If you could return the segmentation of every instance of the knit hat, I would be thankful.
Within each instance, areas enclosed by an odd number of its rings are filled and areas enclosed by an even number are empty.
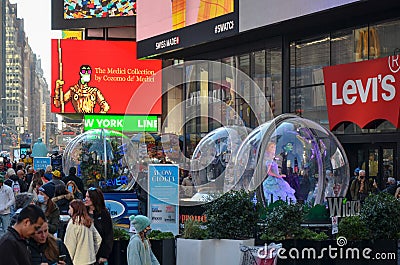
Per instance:
[[[134,227],[137,233],[142,232],[145,228],[151,224],[150,220],[146,216],[140,215],[135,215],[137,216],[131,215],[129,218],[129,219],[131,223]]]
[[[39,188],[39,191],[43,191],[41,192],[45,193],[51,200],[54,196],[55,192],[55,184],[51,182],[49,182],[43,185]]]
[[[18,209],[23,208],[29,205],[33,201],[34,197],[32,193],[24,192],[22,193],[20,193],[15,196],[15,203],[16,209]]]
[[[57,178],[61,178],[61,172],[59,170],[55,170],[52,172],[53,176],[55,176]]]

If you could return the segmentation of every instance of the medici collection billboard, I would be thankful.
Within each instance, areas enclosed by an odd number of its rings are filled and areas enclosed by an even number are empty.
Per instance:
[[[160,71],[162,66],[160,60],[136,60],[136,43],[131,41],[73,40],[53,40],[52,42],[52,80],[50,85],[51,89],[51,112],[56,113],[109,114],[129,114],[154,115],[161,114],[161,89],[162,83]]]

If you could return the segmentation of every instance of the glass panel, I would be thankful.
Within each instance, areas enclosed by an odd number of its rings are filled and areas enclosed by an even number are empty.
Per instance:
[[[363,162],[361,169],[365,170],[367,174],[368,177],[376,179],[376,178],[378,175],[378,168],[379,154],[378,149],[369,149],[368,152],[368,157],[366,158],[367,160]]]
[[[390,177],[394,177],[393,173],[394,171],[394,149],[390,148],[391,149],[383,149],[383,153],[382,157],[383,161],[383,182],[386,183],[388,178]]]
[[[291,56],[295,56],[295,60],[291,59],[291,61],[294,65],[296,73],[295,86],[302,86],[316,84],[315,82],[320,80],[315,80],[313,77],[313,73],[316,71],[321,71],[323,67],[330,65],[330,39],[329,35],[324,35],[313,39],[301,41],[295,43],[294,50],[294,54],[291,54]]]
[[[355,41],[354,36],[354,30],[349,29],[341,31],[332,33],[331,38],[331,65],[343,64],[350,63],[355,61],[354,44]]]
[[[282,52],[280,48],[272,49],[268,52],[267,62],[268,64],[267,69],[271,76],[271,84],[267,83],[267,89],[271,89],[271,96],[272,102],[270,103],[272,111],[275,116],[281,114],[282,114]]]
[[[250,80],[241,80],[241,82],[239,85],[239,92],[242,97],[241,96],[239,100],[238,98],[239,110],[239,115],[243,121],[245,125],[250,127],[251,125],[251,113],[249,105],[244,99],[250,100],[251,94],[251,87]],[[245,74],[250,75],[250,54],[247,54],[239,56],[239,70],[240,70],[245,73]]]
[[[369,36],[371,43],[369,49],[370,54],[370,58],[386,57],[394,54],[395,50],[399,48],[400,38],[400,21],[398,20],[396,21],[390,21],[373,25],[370,28]]]
[[[291,110],[289,111],[296,113],[302,117],[310,119],[314,121],[327,128],[328,128],[328,117],[326,109],[326,105],[325,92],[324,86],[313,86],[311,87],[306,87],[294,89],[291,89]]]
[[[208,63],[201,63],[198,68],[199,72],[198,74],[199,76],[200,100],[200,133],[207,133],[208,131],[208,121],[209,115],[208,111],[209,107],[209,103],[208,96],[209,96],[208,91],[209,88],[208,83],[209,72],[208,71]]]

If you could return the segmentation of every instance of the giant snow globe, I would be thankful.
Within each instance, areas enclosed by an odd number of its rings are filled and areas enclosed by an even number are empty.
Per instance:
[[[265,123],[254,129],[241,145],[234,159],[233,169],[234,189],[244,189],[250,191],[256,191],[257,198],[267,205],[279,199],[291,204],[297,202],[312,205],[325,203],[327,197],[345,197],[348,188],[349,178],[349,167],[346,155],[340,143],[330,131],[314,122],[291,114],[283,114],[270,121]]]
[[[135,165],[128,163],[128,161],[137,161],[138,151],[133,147],[131,139],[120,132],[104,129],[94,129],[86,132],[74,138],[66,147],[63,158],[63,165],[64,173],[68,174],[69,168],[73,166],[77,168],[77,176],[82,178],[85,188],[92,187],[99,187],[104,191],[126,191],[132,189],[135,182],[136,169]]]
[[[190,193],[183,194],[183,197],[187,197],[191,201],[201,201],[208,200],[210,196],[217,196],[225,191],[231,189],[228,187],[233,186],[233,172],[230,170],[226,170],[227,168],[232,169],[232,157],[237,151],[243,141],[251,131],[248,128],[243,126],[226,126],[215,129],[203,137],[195,149],[190,162],[190,170],[194,186],[194,194]],[[183,186],[184,191],[185,187]]]

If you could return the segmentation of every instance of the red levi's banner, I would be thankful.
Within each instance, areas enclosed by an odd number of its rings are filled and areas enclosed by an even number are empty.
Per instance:
[[[51,89],[51,111],[55,113],[80,113],[135,114],[161,114],[161,92],[162,80],[160,71],[162,67],[161,60],[137,60],[136,55],[136,42],[130,41],[75,40],[54,40],[52,42],[52,81],[50,85]]]
[[[333,130],[336,126],[342,122],[352,122],[363,128],[373,121],[378,120],[386,120],[390,122],[399,129],[400,123],[400,97],[399,93],[400,81],[400,56],[397,55],[368,61],[325,67],[323,70],[330,129]]]

